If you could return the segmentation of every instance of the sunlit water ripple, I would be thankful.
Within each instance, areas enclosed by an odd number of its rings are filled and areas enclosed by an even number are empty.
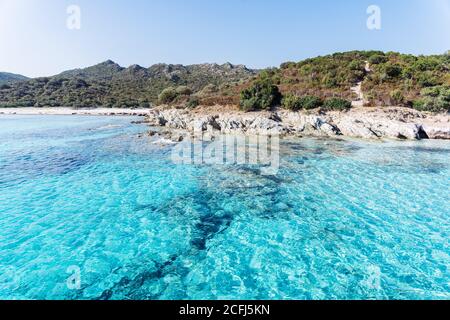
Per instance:
[[[411,299],[450,299],[449,245],[450,225],[450,143],[441,141],[403,142],[374,142],[309,139],[286,139],[281,144],[281,167],[277,176],[263,176],[254,167],[175,165],[170,160],[171,147],[150,143],[148,137],[139,138],[137,134],[146,130],[145,125],[131,125],[132,118],[35,116],[0,116],[0,298],[7,299]],[[81,289],[71,289],[66,285],[71,265],[81,269]]]

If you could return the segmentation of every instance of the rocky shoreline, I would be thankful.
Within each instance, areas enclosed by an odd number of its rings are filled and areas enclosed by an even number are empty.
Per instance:
[[[152,126],[161,128],[158,133],[175,142],[182,140],[188,135],[214,136],[221,134],[234,134],[261,135],[335,137],[339,136],[368,139],[390,139],[411,140],[434,139],[450,140],[450,114],[435,114],[420,112],[412,109],[396,107],[386,108],[370,108],[366,107],[354,108],[345,112],[327,112],[318,110],[307,112],[292,112],[281,109],[270,112],[266,111],[246,113],[235,109],[219,106],[213,107],[200,107],[192,110],[161,107],[150,109],[111,109],[107,108],[87,109],[57,108],[0,108],[0,114],[9,115],[80,115],[103,116],[138,116],[145,117],[145,122]]]
[[[326,112],[322,111],[306,112],[293,112],[282,110],[246,113],[241,111],[225,110],[217,108],[201,108],[193,110],[156,108],[151,110],[146,118],[146,122],[152,126],[166,128],[162,132],[165,137],[177,141],[183,140],[183,135],[207,135],[212,136],[222,134],[272,135],[287,136],[306,136],[333,137],[340,136],[369,139],[390,139],[411,140],[434,139],[450,139],[450,114],[431,114],[419,112],[411,109],[394,107],[390,108],[355,108],[345,112]]]

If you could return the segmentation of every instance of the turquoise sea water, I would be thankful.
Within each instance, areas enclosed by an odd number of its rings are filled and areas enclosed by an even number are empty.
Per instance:
[[[450,143],[442,141],[400,142],[371,142],[340,140],[298,139],[283,140],[281,146],[281,166],[277,176],[263,176],[255,167],[227,165],[175,165],[170,158],[172,145],[153,144],[148,137],[137,137],[147,127],[131,124],[132,118],[35,116],[0,116],[0,299],[378,299],[450,299],[450,191]],[[80,288],[67,286],[68,280],[79,270]]]

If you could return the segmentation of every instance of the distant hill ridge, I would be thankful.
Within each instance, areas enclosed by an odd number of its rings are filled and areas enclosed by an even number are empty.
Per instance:
[[[126,68],[110,60],[106,61],[90,67],[65,71],[55,76],[30,79],[24,82],[12,84],[0,90],[0,106],[35,106],[39,107],[46,106],[54,107],[58,106],[75,107],[148,107],[158,102],[158,95],[165,89],[169,87],[188,87],[191,92],[195,93],[200,91],[209,85],[216,86],[235,84],[245,81],[256,75],[258,71],[250,69],[242,65],[234,65],[228,62],[222,65],[216,64],[198,64],[185,66],[178,64],[156,64],[147,68],[137,65],[133,65]]]
[[[234,65],[230,63],[226,63],[221,65],[213,63],[187,65],[187,66],[179,64],[166,64],[162,63],[153,65],[148,68],[135,64],[127,68],[123,67],[111,60],[106,61],[90,67],[79,69],[69,70],[55,76],[59,78],[82,78],[85,80],[111,79],[116,78],[118,79],[123,76],[135,75],[138,76],[151,78],[164,76],[169,79],[173,78],[174,75],[186,74],[205,73],[205,75],[220,75],[226,77],[232,76],[234,75],[239,77],[245,74],[255,74],[255,71],[252,70],[243,65]]]
[[[0,72],[0,85],[4,85],[5,84],[10,83],[27,80],[28,78],[22,75],[4,72]]]

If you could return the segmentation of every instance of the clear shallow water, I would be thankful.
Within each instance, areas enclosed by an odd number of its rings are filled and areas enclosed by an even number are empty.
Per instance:
[[[131,118],[16,116],[0,116],[0,298],[7,299],[390,299],[450,299],[449,247],[450,225],[450,143],[433,141],[376,143],[309,139],[283,141],[281,148],[281,167],[277,176],[261,176],[254,167],[174,165],[170,160],[171,146],[160,146],[136,135],[146,130],[144,126],[130,124]],[[66,285],[71,265],[81,269],[81,286],[80,290],[70,290]]]

